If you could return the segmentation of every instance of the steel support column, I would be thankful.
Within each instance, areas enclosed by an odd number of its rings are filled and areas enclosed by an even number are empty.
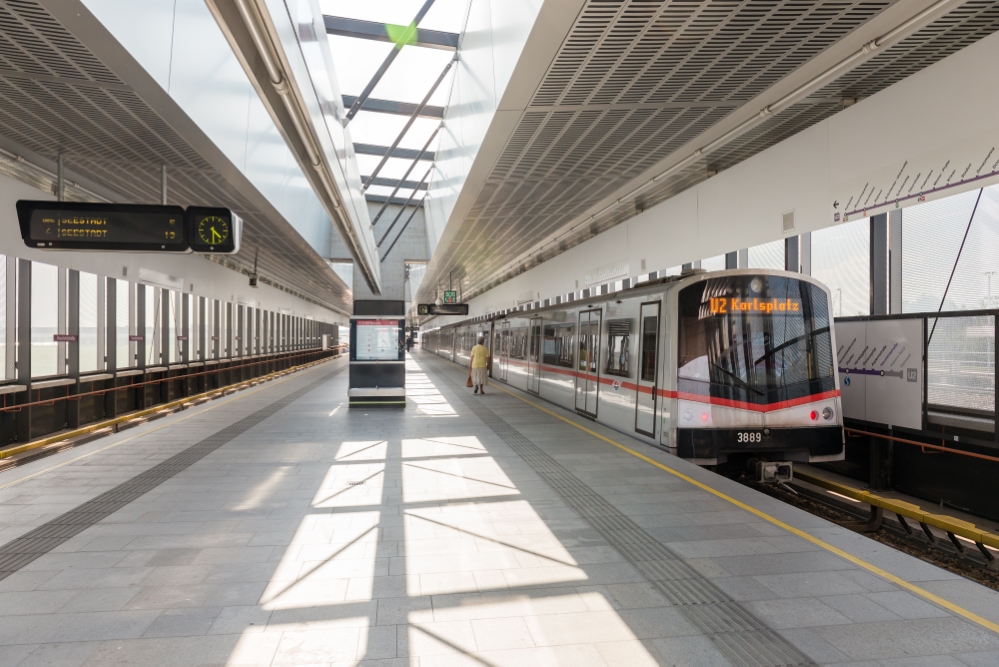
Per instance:
[[[889,236],[888,213],[875,215],[870,218],[870,315],[883,315],[889,313]]]

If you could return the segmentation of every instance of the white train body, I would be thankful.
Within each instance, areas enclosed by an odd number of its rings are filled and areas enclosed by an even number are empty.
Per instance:
[[[828,289],[807,275],[767,270],[732,270],[672,277],[593,297],[586,290],[566,303],[545,306],[541,304],[423,331],[421,346],[466,368],[477,337],[483,335],[493,357],[491,379],[520,389],[701,465],[719,465],[734,457],[807,462],[839,460],[844,456],[842,419]]]

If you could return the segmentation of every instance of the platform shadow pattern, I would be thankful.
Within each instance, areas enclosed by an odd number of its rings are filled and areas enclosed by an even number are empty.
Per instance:
[[[812,665],[816,663],[777,632],[768,627],[737,602],[546,453],[479,400],[461,389],[455,392],[470,410],[530,466],[571,508],[612,546],[735,665],[749,667],[781,665]],[[445,372],[431,371],[439,378],[456,387],[457,383]]]

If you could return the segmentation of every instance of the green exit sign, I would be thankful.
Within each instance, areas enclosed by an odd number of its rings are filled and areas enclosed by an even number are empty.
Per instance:
[[[443,301],[444,304],[458,304],[457,292],[456,290],[444,290]]]

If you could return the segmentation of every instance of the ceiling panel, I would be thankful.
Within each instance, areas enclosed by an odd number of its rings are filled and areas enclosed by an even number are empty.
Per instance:
[[[459,280],[468,299],[707,178],[714,171],[730,167],[842,110],[844,98],[867,97],[999,29],[999,4],[985,0],[967,2],[916,33],[880,53],[804,101],[777,113],[744,136],[639,195],[632,206],[622,205],[543,248],[538,245],[658,163],[894,3],[890,1],[824,1],[756,0],[737,2],[659,2],[590,0],[584,7],[466,215],[424,284],[434,286],[437,276],[450,275]]]

